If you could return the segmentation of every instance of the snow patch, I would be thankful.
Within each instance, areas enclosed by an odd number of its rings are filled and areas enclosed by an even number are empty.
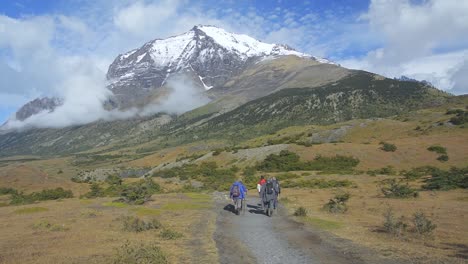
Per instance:
[[[204,78],[199,75],[200,76],[198,76],[205,89],[205,90],[209,90],[210,89],[214,87],[212,86],[208,86],[205,84],[203,80]]]

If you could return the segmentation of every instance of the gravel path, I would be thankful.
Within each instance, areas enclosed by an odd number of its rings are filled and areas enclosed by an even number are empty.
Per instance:
[[[260,199],[256,197],[249,197],[247,204],[247,210],[245,215],[235,215],[232,211],[233,207],[230,203],[230,200],[223,194],[215,194],[217,197],[217,208],[219,212],[215,237],[220,256],[220,263],[266,263],[270,264],[281,263],[308,263],[312,264],[321,263],[359,263],[350,260],[344,257],[339,253],[323,246],[320,238],[306,232],[294,222],[287,219],[281,209],[271,217],[266,216],[260,206]]]

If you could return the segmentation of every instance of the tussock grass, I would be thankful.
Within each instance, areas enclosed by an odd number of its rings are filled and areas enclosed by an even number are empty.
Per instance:
[[[138,216],[156,216],[161,214],[161,210],[159,209],[150,208],[146,207],[138,207],[136,208],[132,208],[131,210],[135,212]]]
[[[328,220],[323,219],[314,217],[308,217],[307,216],[306,221],[320,228],[328,230],[337,229],[342,227],[343,225],[342,223],[334,221]]]
[[[62,231],[67,231],[71,228],[65,226],[64,224],[60,225],[61,224],[55,224],[51,223],[47,220],[42,220],[33,224],[32,228],[36,230],[49,231],[59,232]]]
[[[169,263],[166,256],[159,246],[154,243],[145,244],[143,243],[136,243],[132,244],[128,241],[120,247],[116,249],[116,253],[112,261],[113,264],[151,264],[149,263],[165,264]]]
[[[102,205],[110,207],[120,208],[124,208],[129,206],[128,204],[121,202],[105,202],[107,203],[103,203]]]
[[[40,207],[28,207],[30,208],[25,208],[19,209],[14,211],[14,213],[19,214],[29,214],[43,212],[50,210],[48,208]]]
[[[165,240],[175,240],[183,237],[183,234],[173,230],[169,229],[165,229],[160,233],[160,237]]]

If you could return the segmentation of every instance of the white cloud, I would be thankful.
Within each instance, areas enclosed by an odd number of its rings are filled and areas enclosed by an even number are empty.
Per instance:
[[[162,23],[166,22],[169,19],[176,20],[176,13],[181,1],[177,0],[165,0],[154,4],[146,4],[140,1],[126,7],[117,12],[114,17],[114,22],[118,28],[125,32],[138,36],[142,36],[147,37],[150,33],[154,36],[158,34],[158,29],[161,29]]]
[[[418,79],[425,79],[430,81],[438,87],[458,94],[463,93],[468,93],[468,83],[462,83],[465,79],[461,78],[455,79],[455,75],[461,68],[462,62],[468,59],[468,5],[468,1],[444,0],[436,0],[424,1],[417,4],[408,0],[389,1],[385,0],[373,0],[370,5],[368,12],[360,18],[369,24],[373,32],[375,38],[381,38],[383,42],[380,48],[368,52],[366,56],[361,58],[347,59],[340,61],[341,65],[370,70],[391,77],[403,75]]]

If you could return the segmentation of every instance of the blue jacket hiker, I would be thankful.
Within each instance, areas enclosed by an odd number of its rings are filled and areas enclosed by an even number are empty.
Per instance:
[[[230,198],[233,199],[244,199],[247,192],[247,188],[245,187],[241,181],[237,181],[231,186],[230,191]]]

